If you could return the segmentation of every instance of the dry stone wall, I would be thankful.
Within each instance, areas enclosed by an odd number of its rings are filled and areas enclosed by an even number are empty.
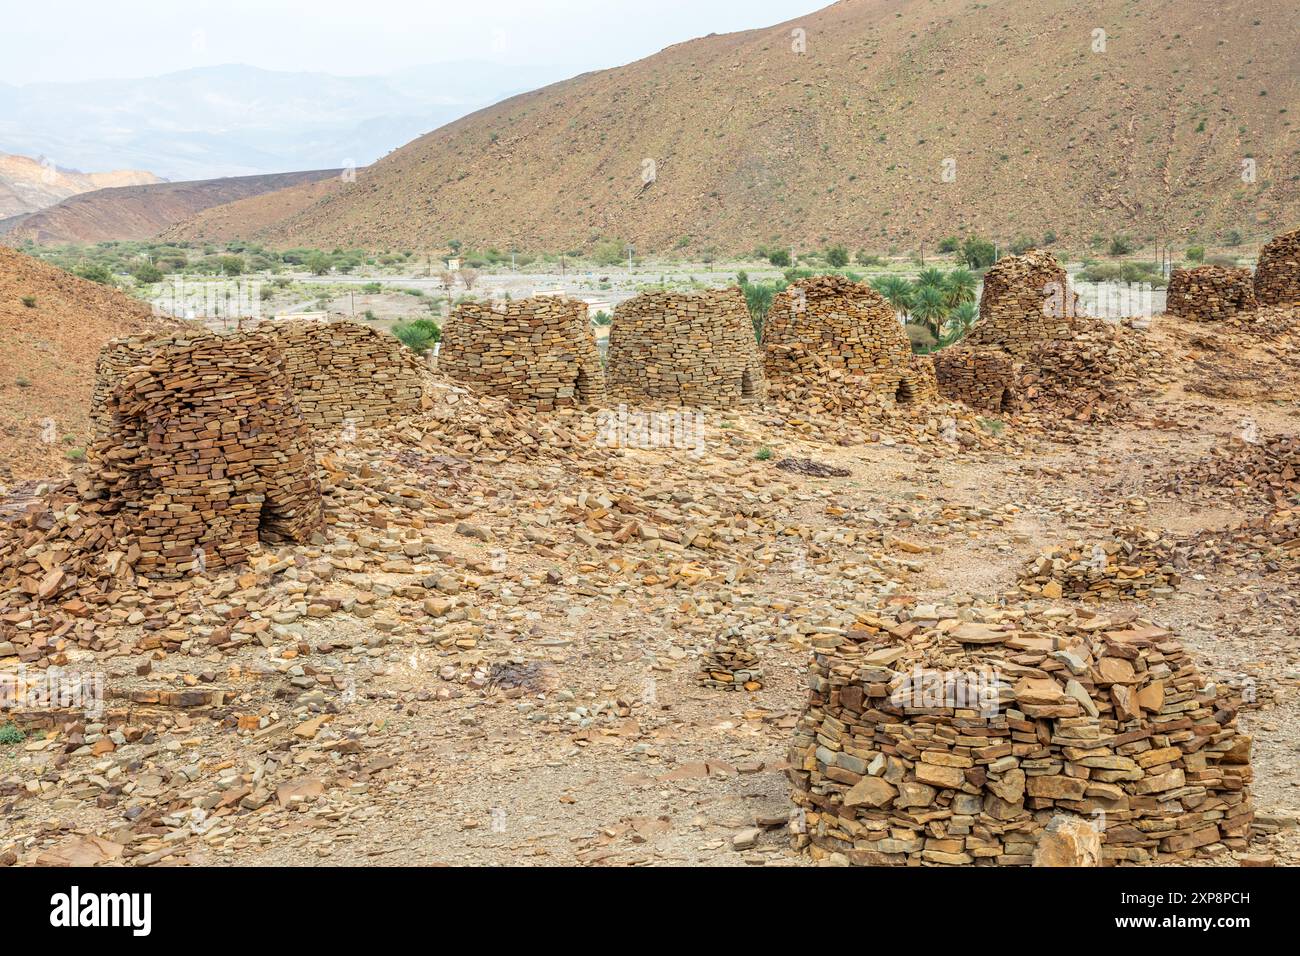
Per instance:
[[[361,427],[383,425],[421,410],[425,376],[420,361],[395,338],[351,321],[323,323],[295,320],[262,324],[251,330],[220,335],[222,340],[234,343],[246,340],[270,343],[282,356],[281,370],[289,382],[304,420],[313,428],[330,428],[351,424]],[[152,355],[158,340],[156,336],[138,336],[113,340],[102,349],[98,359],[90,416],[99,436],[108,426],[106,415],[108,397],[127,371]]]
[[[933,366],[928,357],[914,356],[896,311],[873,287],[841,276],[827,275],[797,281],[775,297],[764,324],[763,339],[764,366],[770,383],[789,383],[814,391],[832,389],[854,394],[863,402],[895,401],[905,403],[934,399],[937,389]]]
[[[958,346],[940,350],[932,355],[940,394],[947,398],[963,402],[973,408],[990,412],[1009,412],[1015,408],[1017,381],[1016,363],[1010,355],[996,348]]]
[[[566,298],[546,296],[494,303],[464,302],[455,308],[444,327],[438,369],[451,378],[540,411],[602,403],[605,397],[604,376],[584,302]]]
[[[352,424],[361,427],[381,425],[421,411],[424,381],[424,369],[418,358],[394,337],[354,322],[316,323],[301,321],[266,323],[247,334],[268,339],[283,353],[283,371],[293,391],[304,420],[314,429]]]
[[[123,522],[137,555],[135,570],[147,576],[163,576],[242,564],[259,539],[305,541],[322,526],[322,504],[309,431],[297,408],[278,350],[270,340],[233,340],[208,334],[182,333],[156,343],[148,359],[127,372],[108,400],[109,431],[92,449],[102,498]]]
[[[1259,303],[1266,305],[1280,305],[1287,306],[1300,304],[1300,229],[1273,237],[1262,249],[1257,262],[1255,276],[1255,295]]]
[[[1034,250],[1020,256],[1008,256],[1001,259],[986,272],[979,307],[979,321],[964,341],[970,345],[991,345],[1017,356],[1023,356],[1040,343],[1071,338],[1076,332],[1079,309],[1078,297],[1069,286],[1067,273],[1050,253]]]
[[[1127,616],[1104,619],[1025,609],[1013,616],[999,610],[964,621],[955,614],[904,612],[865,621],[845,635],[814,635],[809,697],[788,754],[793,794],[805,831],[795,841],[821,860],[834,855],[852,864],[1029,865],[1052,820],[1062,815],[1091,819],[1104,813],[1100,852],[1105,863],[1165,861],[1195,856],[1216,845],[1245,848],[1253,816],[1249,797],[1251,740],[1236,727],[1240,702],[1207,682],[1171,631]]]
[[[610,332],[606,382],[610,398],[637,402],[723,407],[763,400],[767,385],[748,307],[740,288],[732,288],[694,292],[653,291],[640,294],[616,306]]]
[[[1201,321],[1221,321],[1230,319],[1242,312],[1255,310],[1257,306],[1252,275],[1249,269],[1231,269],[1210,265],[1203,265],[1195,268],[1173,270],[1168,284],[1166,311],[1181,317]]]

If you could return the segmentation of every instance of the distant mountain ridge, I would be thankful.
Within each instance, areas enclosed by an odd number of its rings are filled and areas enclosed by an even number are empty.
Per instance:
[[[121,170],[87,173],[59,167],[42,157],[33,157],[0,153],[0,220],[45,208],[71,196],[102,188],[157,183],[163,181],[152,173],[139,170]]]
[[[275,173],[290,169],[315,169],[365,165],[404,143],[473,110],[563,75],[564,71],[546,67],[508,67],[468,61],[408,69],[386,77],[345,77],[322,73],[283,72],[238,65],[198,68],[151,78],[16,86],[0,84],[0,151],[49,157],[60,166],[82,168],[128,167],[147,169],[173,181]]]
[[[73,242],[87,243],[116,240],[147,240],[209,208],[296,186],[341,178],[342,170],[332,169],[200,181],[170,182],[102,189],[73,196],[55,205],[30,214],[0,220],[0,243],[13,246],[28,240],[39,244]]]

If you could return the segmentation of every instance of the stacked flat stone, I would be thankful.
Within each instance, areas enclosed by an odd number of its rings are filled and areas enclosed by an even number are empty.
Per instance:
[[[979,320],[964,341],[969,345],[991,345],[1022,358],[1041,342],[1073,338],[1080,322],[1078,297],[1070,287],[1066,271],[1049,252],[1031,250],[1023,255],[1003,257],[986,272],[979,307]]]
[[[196,330],[150,341],[149,355],[137,358],[104,403],[108,431],[91,446],[87,466],[34,500],[20,514],[8,516],[0,540],[0,641],[13,641],[25,661],[41,657],[48,634],[33,636],[23,624],[54,613],[64,618],[67,627],[113,605],[119,589],[129,587],[139,577],[175,577],[242,564],[260,541],[306,541],[322,528],[322,503],[310,438],[280,367],[281,355],[269,342],[237,340]],[[95,629],[77,627],[78,639],[95,647]]]
[[[838,275],[824,275],[797,281],[775,297],[764,324],[763,337],[764,366],[770,383],[792,384],[797,390],[837,392],[830,404],[897,402],[901,404],[930,401],[938,395],[933,364],[927,356],[914,356],[896,311],[873,287]]]
[[[147,576],[170,576],[243,564],[260,539],[305,541],[322,526],[322,502],[310,436],[283,370],[281,353],[270,340],[226,338],[204,333],[180,333],[154,343],[148,359],[128,370],[107,401],[108,432],[91,450],[99,496],[123,525],[137,573]]]
[[[361,427],[381,425],[421,411],[425,372],[419,359],[396,338],[352,321],[318,323],[295,320],[262,324],[248,335],[268,339],[283,353],[283,368],[304,419],[311,428],[329,428],[350,424]]]
[[[610,331],[606,381],[609,398],[638,403],[723,407],[762,401],[767,389],[751,317],[741,289],[735,287],[693,292],[646,291],[616,306]]]
[[[110,423],[107,411],[109,399],[113,389],[131,367],[137,365],[148,356],[159,337],[156,333],[112,339],[101,350],[97,358],[95,377],[90,410],[90,417],[95,437],[101,437],[106,431]]]
[[[1105,600],[1120,597],[1141,599],[1170,596],[1181,582],[1180,566],[1185,564],[1172,544],[1155,531],[1137,527],[1121,527],[1113,530],[1110,536],[1098,541],[1074,540],[1055,547],[1032,559],[1025,565],[1019,577],[1019,588],[1025,595],[1082,600]]]
[[[438,369],[451,378],[540,411],[603,403],[605,395],[604,375],[584,302],[566,298],[545,296],[493,303],[464,302],[455,307],[443,330]]]
[[[1212,265],[1203,265],[1195,268],[1173,270],[1168,284],[1166,311],[1171,314],[1199,321],[1223,321],[1231,319],[1239,313],[1253,311],[1257,306],[1252,274],[1249,269],[1225,268]]]
[[[737,639],[722,639],[703,655],[698,680],[701,686],[730,691],[740,690],[755,691],[762,688],[763,674],[760,660],[747,643]]]
[[[1014,410],[1018,375],[1015,361],[1008,353],[996,348],[980,346],[974,347],[962,345],[940,350],[932,355],[940,395],[946,398],[963,402],[976,410],[1005,413]]]
[[[1255,278],[1255,296],[1260,304],[1288,306],[1300,304],[1300,228],[1274,237],[1262,248],[1256,265]]]
[[[1246,845],[1253,816],[1249,796],[1251,739],[1238,731],[1234,699],[1208,683],[1170,631],[1125,614],[1108,618],[1026,608],[971,609],[971,621],[932,606],[864,620],[855,631],[814,636],[809,700],[798,721],[789,754],[792,794],[804,824],[794,841],[819,860],[834,856],[852,864],[1029,865],[1049,822],[1058,815],[1104,820],[1101,837],[1103,863],[1169,861]]]

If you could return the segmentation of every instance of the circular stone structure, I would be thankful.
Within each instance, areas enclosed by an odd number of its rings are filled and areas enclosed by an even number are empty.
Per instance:
[[[1255,272],[1255,296],[1261,305],[1291,305],[1300,304],[1300,229],[1273,237],[1261,250]]]
[[[997,348],[957,346],[940,350],[932,355],[940,394],[946,398],[961,401],[975,409],[997,413],[1012,412],[1015,407],[1017,387],[1016,362],[1010,355]]]
[[[873,287],[838,275],[828,275],[799,280],[775,297],[764,324],[763,341],[764,368],[770,381],[837,382],[872,400],[893,400],[903,405],[933,397],[935,390],[933,366],[925,357],[912,355],[910,342],[894,308]]]
[[[1147,863],[1191,858],[1215,847],[1246,848],[1253,816],[1249,792],[1251,739],[1236,726],[1242,700],[1223,685],[1208,681],[1170,630],[1142,620],[1099,618],[1057,607],[971,608],[971,615],[919,606],[863,617],[839,634],[813,635],[808,699],[794,729],[787,770],[800,823],[794,842],[815,857],[862,865],[1028,865],[1055,818],[1105,816],[1100,849],[1103,863]]]
[[[266,323],[245,334],[270,341],[283,354],[283,368],[303,416],[309,427],[324,428],[347,425],[375,426],[421,412],[424,372],[421,361],[395,337],[349,320],[327,323],[296,320]]]
[[[1213,265],[1203,265],[1192,269],[1174,269],[1168,283],[1166,311],[1171,314],[1199,321],[1221,321],[1231,318],[1240,312],[1255,311],[1257,304],[1252,275],[1249,269],[1225,268]]]
[[[467,301],[456,306],[443,329],[438,366],[446,376],[540,411],[602,403],[605,395],[604,375],[588,317],[588,308],[583,302],[563,297],[538,296],[524,299],[486,303]]]
[[[767,388],[749,309],[739,287],[692,292],[646,291],[616,306],[610,331],[606,381],[609,398],[638,402],[724,407],[762,400]]]
[[[1041,342],[1073,338],[1080,323],[1078,298],[1071,289],[1066,271],[1049,252],[1031,250],[1023,255],[1003,257],[986,272],[979,307],[979,320],[965,340],[965,344],[996,346],[1016,356],[1023,356]]]

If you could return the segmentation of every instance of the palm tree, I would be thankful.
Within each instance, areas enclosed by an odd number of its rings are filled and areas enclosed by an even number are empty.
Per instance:
[[[912,306],[912,285],[904,278],[894,275],[886,275],[873,280],[873,286],[897,312],[904,316],[905,321]]]
[[[958,305],[949,312],[946,325],[947,330],[940,340],[940,347],[946,347],[965,337],[973,326],[978,316],[978,309],[973,301],[967,301]]]
[[[978,281],[974,274],[966,268],[957,268],[947,274],[944,284],[946,299],[950,307],[954,309],[961,305],[974,302]]]
[[[914,293],[911,311],[913,319],[926,327],[937,341],[940,337],[942,326],[949,312],[942,289],[932,285],[921,285]]]
[[[916,280],[917,287],[928,287],[943,288],[945,284],[945,276],[942,270],[932,267],[921,270]]]

